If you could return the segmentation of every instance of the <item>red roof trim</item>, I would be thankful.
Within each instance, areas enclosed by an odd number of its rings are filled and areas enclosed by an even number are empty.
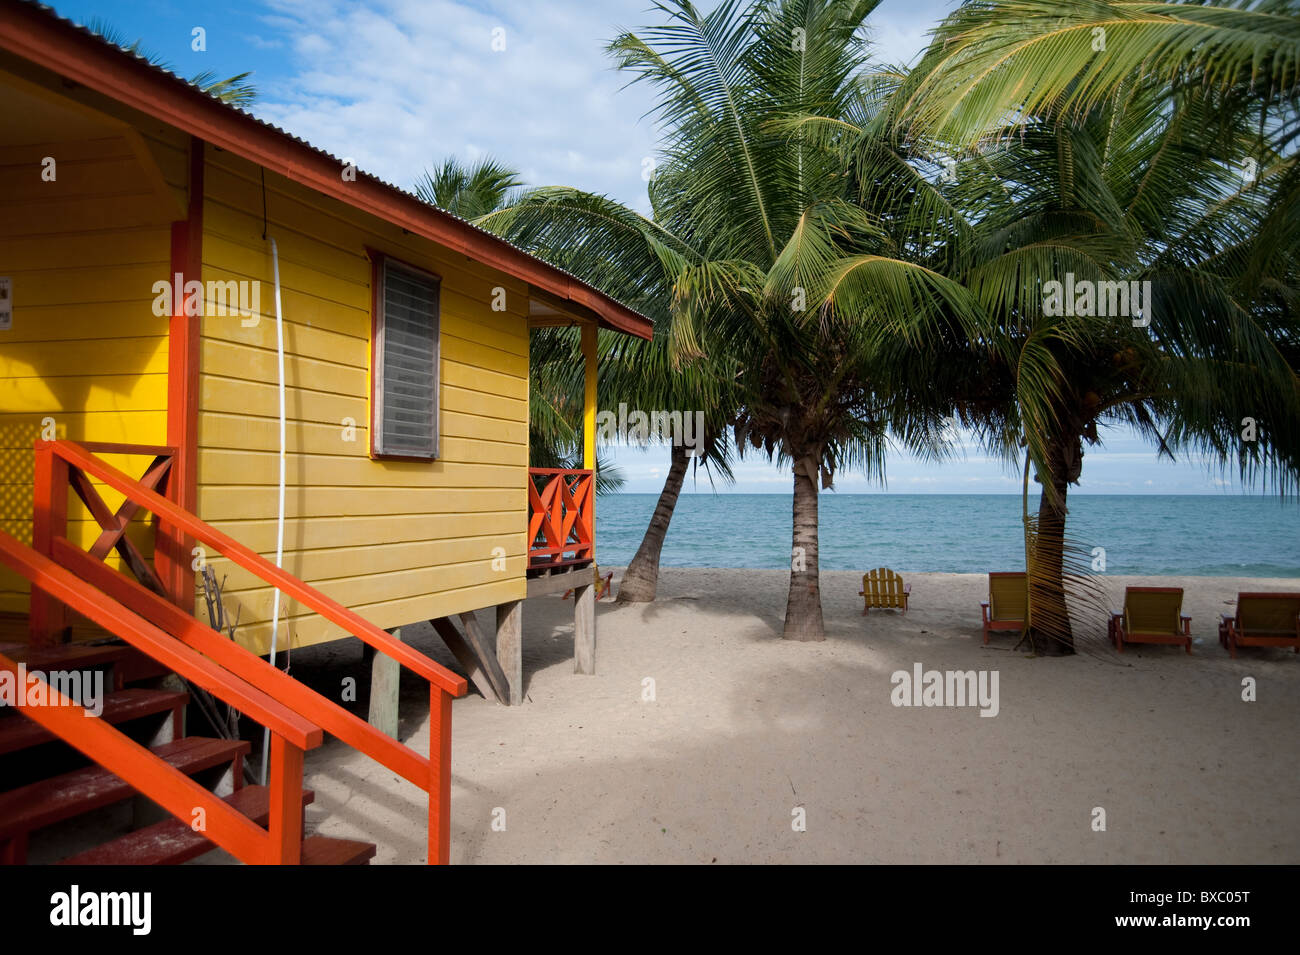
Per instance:
[[[605,327],[641,338],[651,338],[653,327],[650,320],[569,274],[358,169],[355,181],[344,182],[342,162],[298,139],[208,95],[188,83],[118,49],[90,33],[33,4],[0,0],[0,48],[261,166],[535,286],[596,313]]]

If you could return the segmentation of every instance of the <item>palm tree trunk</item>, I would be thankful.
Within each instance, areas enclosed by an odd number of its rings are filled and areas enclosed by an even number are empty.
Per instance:
[[[1070,438],[1060,437],[1052,440],[1049,449],[1051,472],[1051,488],[1045,480],[1040,496],[1033,570],[1030,586],[1031,639],[1037,653],[1050,656],[1074,653],[1074,640],[1068,612],[1064,579],[1064,555],[1068,485],[1078,474],[1079,441],[1075,439],[1076,455],[1072,460],[1067,453]]]
[[[795,462],[794,471],[792,552],[790,581],[783,636],[786,640],[809,641],[821,641],[825,639],[822,609],[820,598],[818,559],[818,489],[813,477],[816,465],[804,457]]]
[[[622,579],[617,597],[618,603],[647,602],[655,600],[662,548],[671,521],[689,463],[686,447],[674,444],[671,449],[671,464],[664,486],[640,546]]]

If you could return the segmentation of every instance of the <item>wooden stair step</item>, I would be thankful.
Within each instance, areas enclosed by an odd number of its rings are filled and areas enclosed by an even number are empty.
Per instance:
[[[39,647],[24,646],[14,649],[0,649],[7,656],[16,663],[23,663],[29,671],[54,669],[75,670],[119,663],[127,656],[130,646],[123,644],[60,644],[55,646]]]
[[[301,865],[367,865],[376,853],[375,844],[366,842],[333,838],[317,835],[305,839],[302,844]]]
[[[181,820],[169,818],[61,860],[58,865],[163,865],[180,864],[196,858],[216,848],[215,844]],[[269,788],[250,784],[225,797],[224,801],[258,824],[265,826],[269,818]],[[303,790],[303,807],[314,801],[314,791]]]
[[[137,793],[132,787],[106,769],[96,765],[40,781],[0,794],[0,839],[32,831],[129,798]],[[154,748],[152,752],[183,773],[190,775],[242,758],[250,751],[250,744],[246,741],[199,737],[186,737]]]
[[[129,688],[105,693],[103,711],[100,717],[110,723],[117,724],[169,711],[176,711],[188,704],[189,696],[187,692],[141,688]],[[0,720],[0,756],[59,739],[58,737],[34,721],[15,713]]]

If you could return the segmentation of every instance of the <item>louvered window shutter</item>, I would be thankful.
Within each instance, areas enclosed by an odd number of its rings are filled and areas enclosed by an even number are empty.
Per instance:
[[[382,265],[382,282],[379,319],[377,323],[374,454],[434,459],[438,455],[439,283],[437,278],[385,260]]]

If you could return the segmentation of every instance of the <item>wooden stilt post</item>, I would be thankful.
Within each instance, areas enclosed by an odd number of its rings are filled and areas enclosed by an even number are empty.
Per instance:
[[[371,680],[368,721],[373,726],[394,739],[398,739],[398,710],[400,682],[400,663],[383,653],[373,653],[371,660]],[[401,640],[401,632],[399,628],[391,634],[396,640]]]
[[[508,705],[520,705],[523,697],[522,682],[522,621],[523,601],[514,601],[496,605],[496,657],[508,683]]]
[[[574,651],[575,673],[591,675],[595,673],[596,633],[595,616],[595,583],[589,580],[586,584],[575,587],[575,610]],[[584,577],[586,572],[580,572]]]

